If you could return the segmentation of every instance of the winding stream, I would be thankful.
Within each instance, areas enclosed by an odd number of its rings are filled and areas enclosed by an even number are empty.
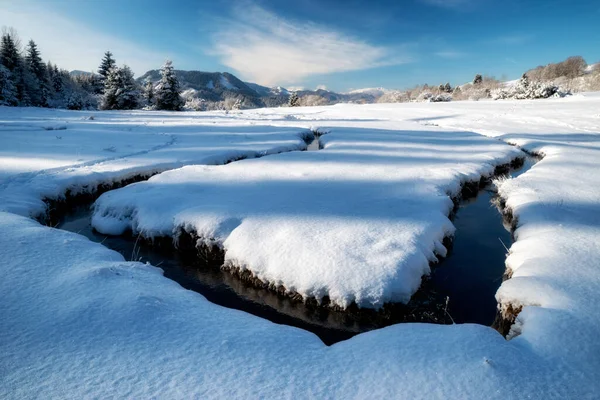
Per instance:
[[[169,246],[153,246],[137,243],[131,237],[117,237],[102,235],[91,228],[91,212],[89,204],[79,206],[62,215],[57,228],[81,234],[92,240],[120,253],[128,260],[134,259],[148,262],[163,269],[166,277],[179,283],[182,287],[200,293],[212,302],[227,307],[242,310],[276,323],[294,326],[313,332],[329,345],[360,333],[396,323],[415,321],[449,323],[449,318],[433,318],[429,315],[440,315],[440,311],[445,315],[445,300],[449,297],[448,312],[456,323],[477,323],[490,326],[496,313],[495,293],[500,285],[505,268],[506,248],[512,244],[511,233],[504,227],[502,217],[491,201],[494,194],[491,184],[480,190],[476,197],[461,202],[453,220],[457,230],[449,256],[434,268],[429,278],[425,279],[423,289],[416,294],[408,305],[395,305],[380,312],[356,310],[339,311],[304,303],[265,289],[259,289],[220,269],[220,265],[200,260],[195,254],[188,255],[177,252]],[[523,166],[508,173],[514,177],[525,172],[536,162],[529,156]],[[319,151],[318,138],[308,145],[308,151]]]

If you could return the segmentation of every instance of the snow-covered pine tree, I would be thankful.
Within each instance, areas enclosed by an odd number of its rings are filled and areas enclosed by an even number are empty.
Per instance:
[[[36,44],[33,40],[29,40],[27,48],[25,58],[26,64],[30,71],[41,81],[43,80],[45,73],[45,66],[42,60]]]
[[[99,67],[98,72],[103,78],[107,78],[111,70],[115,67],[116,67],[116,63],[111,52],[110,51],[106,51]]]
[[[297,93],[296,92],[292,92],[289,99],[288,106],[292,107],[296,107],[300,106],[300,100]]]
[[[183,100],[179,93],[180,88],[178,80],[175,74],[174,69],[170,60],[167,60],[161,69],[161,79],[156,87],[154,94],[156,109],[161,110],[179,111],[183,105]]]
[[[145,81],[145,82],[142,95],[144,99],[146,104],[148,107],[152,107],[154,103],[154,85],[148,77]]]
[[[32,105],[39,106],[47,106],[48,96],[47,97],[48,92],[46,87],[46,67],[41,58],[40,54],[34,41],[30,39],[26,51],[25,60],[26,71],[24,71],[24,78],[26,89],[31,100]]]
[[[116,62],[111,52],[110,51],[106,51],[100,65],[98,70],[99,78],[100,82],[102,83],[99,88],[99,94],[105,93],[104,92],[106,80],[111,70],[116,67]]]
[[[64,84],[63,77],[60,70],[59,70],[57,65],[53,65],[52,78],[52,86],[55,92],[58,93],[62,92]]]
[[[478,74],[477,74],[474,79],[473,81],[473,85],[478,85],[482,83],[483,82],[483,78],[482,75]]]
[[[117,97],[120,86],[118,70],[118,67],[112,67],[108,72],[105,78],[104,83],[104,90],[103,95],[100,106],[101,109],[108,110],[117,109]]]
[[[119,95],[119,100],[118,104],[120,109],[134,109],[139,106],[140,98],[140,92],[137,83],[135,82],[134,75],[130,68],[125,64],[119,71],[121,85],[121,89]]]
[[[24,94],[24,86],[22,83],[22,67],[18,48],[10,32],[5,32],[0,39],[0,65],[2,69],[0,80],[0,102],[7,105],[18,105]]]
[[[444,86],[444,91],[448,93],[451,93],[452,92],[452,88],[449,82],[447,82]]]
[[[101,108],[106,110],[127,109],[133,109],[138,107],[139,103],[139,92],[132,73],[131,69],[126,65],[121,68],[117,67],[112,67],[106,78],[104,94],[101,103]]]
[[[0,105],[14,106],[18,105],[17,92],[12,78],[11,73],[4,65],[0,64]]]
[[[12,73],[14,74],[15,70],[19,67],[20,61],[20,56],[19,51],[13,38],[10,33],[4,33],[1,38],[0,45],[0,63]]]

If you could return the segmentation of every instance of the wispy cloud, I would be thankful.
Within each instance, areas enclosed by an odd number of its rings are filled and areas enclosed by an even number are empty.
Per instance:
[[[348,71],[353,71],[408,62],[410,58],[399,48],[394,50],[389,48],[373,45],[358,39],[310,22],[292,21],[278,16],[254,4],[243,3],[243,7],[234,8],[232,19],[220,24],[221,28],[215,33],[213,51],[221,60],[223,64],[235,70],[246,79],[267,85],[298,83],[304,78],[312,75]]]
[[[114,55],[119,64],[128,64],[137,75],[152,69],[159,68],[167,55],[146,49],[132,42],[93,29],[79,22],[70,19],[45,8],[43,4],[35,4],[23,2],[0,2],[0,26],[10,26],[16,29],[23,42],[33,39],[38,45],[44,59],[49,60],[63,68],[71,70],[76,69],[88,71],[93,71],[97,69],[104,52],[109,49]]]
[[[458,59],[462,58],[466,56],[466,53],[458,51],[450,50],[443,50],[441,51],[435,52],[434,55],[441,58],[450,59]]]

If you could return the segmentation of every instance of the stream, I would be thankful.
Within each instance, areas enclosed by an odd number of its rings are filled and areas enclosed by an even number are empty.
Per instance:
[[[127,260],[136,259],[163,268],[165,277],[175,281],[185,288],[202,294],[207,300],[219,305],[244,311],[279,324],[289,325],[310,331],[318,335],[325,344],[330,345],[363,332],[401,322],[474,323],[491,326],[496,313],[495,294],[502,281],[505,268],[506,248],[512,245],[511,234],[504,225],[502,216],[491,203],[494,193],[490,184],[478,192],[476,197],[461,202],[453,218],[457,230],[448,257],[434,267],[430,276],[408,305],[394,305],[379,312],[354,309],[342,311],[301,302],[269,290],[257,288],[220,269],[220,265],[202,261],[194,254],[183,254],[167,246],[154,246],[144,243],[140,244],[130,237],[106,236],[95,231],[91,225],[91,210],[89,204],[83,204],[62,215],[57,228],[81,234],[88,238],[122,254]],[[509,175],[515,177],[527,171],[536,161],[531,157],[527,157],[525,164],[520,168],[510,171]],[[319,151],[319,142],[318,138],[308,145],[308,151]],[[441,313],[451,316],[451,319],[430,317]],[[446,314],[446,296],[449,300]]]

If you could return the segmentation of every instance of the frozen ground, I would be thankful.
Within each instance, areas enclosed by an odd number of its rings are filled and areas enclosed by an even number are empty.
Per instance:
[[[37,212],[45,184],[57,191],[97,182],[104,146],[119,148],[120,141],[106,139],[83,161],[64,148],[65,160],[49,155],[45,173],[18,159],[38,157],[22,144],[36,132],[23,130],[19,137],[3,123],[7,120],[27,125],[32,118],[48,123],[50,111],[0,109],[2,173],[0,213],[1,298],[0,303],[0,398],[126,397],[135,398],[245,397],[460,398],[520,399],[525,398],[597,398],[600,391],[600,312],[596,306],[600,299],[600,173],[600,96],[583,96],[557,100],[380,105],[256,110],[227,116],[216,114],[164,114],[182,122],[178,132],[188,132],[187,142],[213,146],[212,141],[199,139],[210,130],[211,119],[220,119],[229,131],[244,133],[250,141],[266,141],[251,133],[277,132],[284,144],[265,144],[261,151],[305,146],[294,136],[307,127],[330,128],[329,149],[307,156],[326,165],[347,164],[350,180],[367,182],[376,190],[343,192],[351,205],[360,199],[390,207],[390,215],[373,206],[382,220],[388,218],[392,225],[401,213],[388,198],[404,199],[409,186],[401,183],[395,191],[384,184],[407,174],[416,174],[411,163],[402,164],[397,157],[417,158],[422,150],[431,152],[423,173],[426,180],[412,186],[440,216],[444,189],[451,189],[471,173],[484,172],[492,160],[499,160],[505,146],[464,133],[469,131],[495,137],[547,155],[526,174],[500,184],[500,191],[518,221],[517,238],[507,262],[513,277],[502,284],[497,296],[504,309],[523,307],[508,342],[491,328],[475,325],[438,326],[423,324],[402,324],[367,333],[327,348],[312,334],[220,307],[162,277],[158,268],[123,261],[121,256],[77,235],[45,227],[24,216]],[[261,172],[251,165],[271,165],[270,157],[223,167],[188,167],[168,173],[181,179],[191,176],[221,177],[225,187],[233,180],[231,170],[252,178],[281,173],[288,180],[306,180],[306,190],[341,183],[335,169],[298,166],[287,174],[278,170]],[[182,144],[180,149],[187,157],[160,156],[161,150],[115,159],[110,177],[126,176],[132,162],[139,173],[200,160]],[[487,160],[476,150],[466,154],[444,154],[444,147],[408,150],[412,132],[422,131],[421,138],[481,140],[490,156]],[[400,130],[396,147],[381,149],[368,148],[369,140],[381,144],[380,130]],[[114,119],[159,122],[159,114],[111,113]],[[220,148],[200,154],[215,162],[231,155],[229,148]],[[249,191],[250,196],[277,192],[259,180]],[[434,180],[433,171],[448,162],[455,162],[455,176],[446,172]],[[148,137],[132,154],[164,145]],[[281,165],[302,158],[303,154],[273,156]],[[446,226],[445,220],[433,218],[429,233]],[[69,164],[90,163],[76,168],[78,180],[70,180]],[[214,181],[202,200],[216,196]],[[298,219],[319,213],[297,210]],[[58,136],[67,131],[43,131]],[[69,113],[74,120],[86,114]],[[353,166],[359,158],[364,168]],[[267,203],[281,207],[274,198]]]

